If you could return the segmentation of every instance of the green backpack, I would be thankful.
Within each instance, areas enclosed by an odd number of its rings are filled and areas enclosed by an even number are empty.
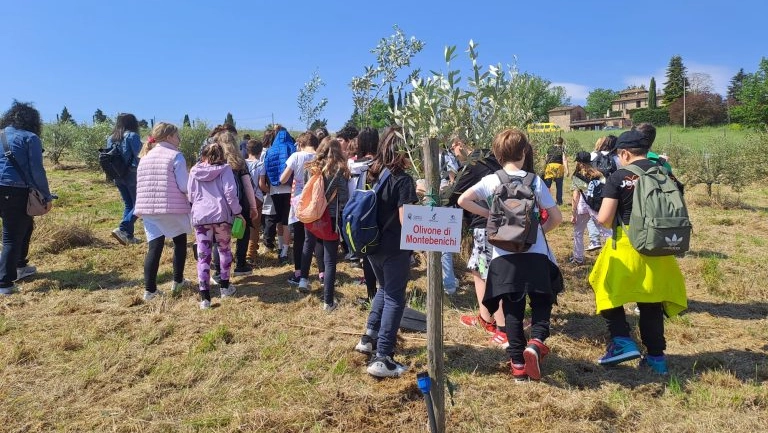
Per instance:
[[[633,247],[641,254],[649,256],[661,256],[681,254],[688,251],[692,229],[686,205],[682,193],[674,181],[669,175],[669,171],[662,166],[655,166],[645,171],[635,165],[628,165],[623,168],[638,176],[634,189],[633,204],[628,229],[623,223],[621,219],[617,214],[617,219],[628,236]]]

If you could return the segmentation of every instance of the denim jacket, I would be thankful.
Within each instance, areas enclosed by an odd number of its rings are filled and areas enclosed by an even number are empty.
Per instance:
[[[24,172],[27,182],[25,182],[13,163],[6,157],[4,149],[0,152],[0,186],[4,186],[24,188],[31,187],[37,189],[48,202],[52,199],[45,170],[43,165],[42,144],[40,138],[34,133],[8,126],[4,130],[8,146],[15,158],[18,164]]]
[[[126,163],[128,163],[131,168],[135,170],[137,168],[139,161],[139,152],[141,151],[142,145],[139,135],[137,133],[130,131],[126,131],[123,135],[122,143],[119,143],[121,154]],[[108,136],[106,143],[107,150],[113,146],[112,136]]]

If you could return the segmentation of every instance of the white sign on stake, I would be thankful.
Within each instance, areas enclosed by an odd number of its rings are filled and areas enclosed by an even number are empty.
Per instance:
[[[434,207],[415,205],[403,205],[404,215],[400,244],[400,248],[407,250],[448,252],[456,253],[460,251],[462,224],[462,210],[455,208]]]

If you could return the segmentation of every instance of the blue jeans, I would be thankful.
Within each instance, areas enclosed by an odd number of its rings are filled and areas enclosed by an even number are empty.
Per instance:
[[[563,177],[560,178],[548,179],[544,179],[544,182],[548,189],[549,187],[550,189],[553,179],[556,186],[556,199],[557,205],[563,205]]]
[[[444,291],[448,294],[454,294],[458,287],[457,280],[455,276],[453,264],[453,253],[447,253],[445,252],[441,254],[442,276],[443,287]]]
[[[601,239],[600,232],[593,218],[590,218],[587,224],[587,228],[589,236],[590,245],[601,245]]]
[[[135,169],[131,169],[123,178],[114,180],[114,182],[119,191],[124,204],[124,209],[122,219],[119,226],[119,229],[126,233],[130,239],[134,236],[134,224],[137,218],[134,214],[137,191],[137,174]]]
[[[17,278],[17,268],[26,266],[30,240],[33,229],[33,218],[27,215],[26,208],[28,197],[28,189],[12,187],[0,186],[0,217],[2,221],[2,237],[3,249],[0,255],[0,287],[5,288],[13,287],[14,282]]]
[[[368,256],[371,265],[377,280],[380,285],[372,302],[366,328],[378,333],[377,348],[377,353],[381,355],[394,355],[396,336],[404,311],[406,299],[406,287],[409,276],[410,262],[410,251],[401,250],[393,254],[376,254]]]

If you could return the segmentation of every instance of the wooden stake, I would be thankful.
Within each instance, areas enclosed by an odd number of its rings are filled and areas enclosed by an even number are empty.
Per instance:
[[[433,384],[431,391],[432,400],[438,432],[445,432],[445,387],[446,383],[444,373],[443,325],[442,321],[443,299],[441,253],[431,251],[427,254],[427,346],[428,368]],[[439,189],[440,185],[439,170],[439,148],[436,139],[425,139],[422,144],[423,148],[426,189],[431,199],[439,201]]]

